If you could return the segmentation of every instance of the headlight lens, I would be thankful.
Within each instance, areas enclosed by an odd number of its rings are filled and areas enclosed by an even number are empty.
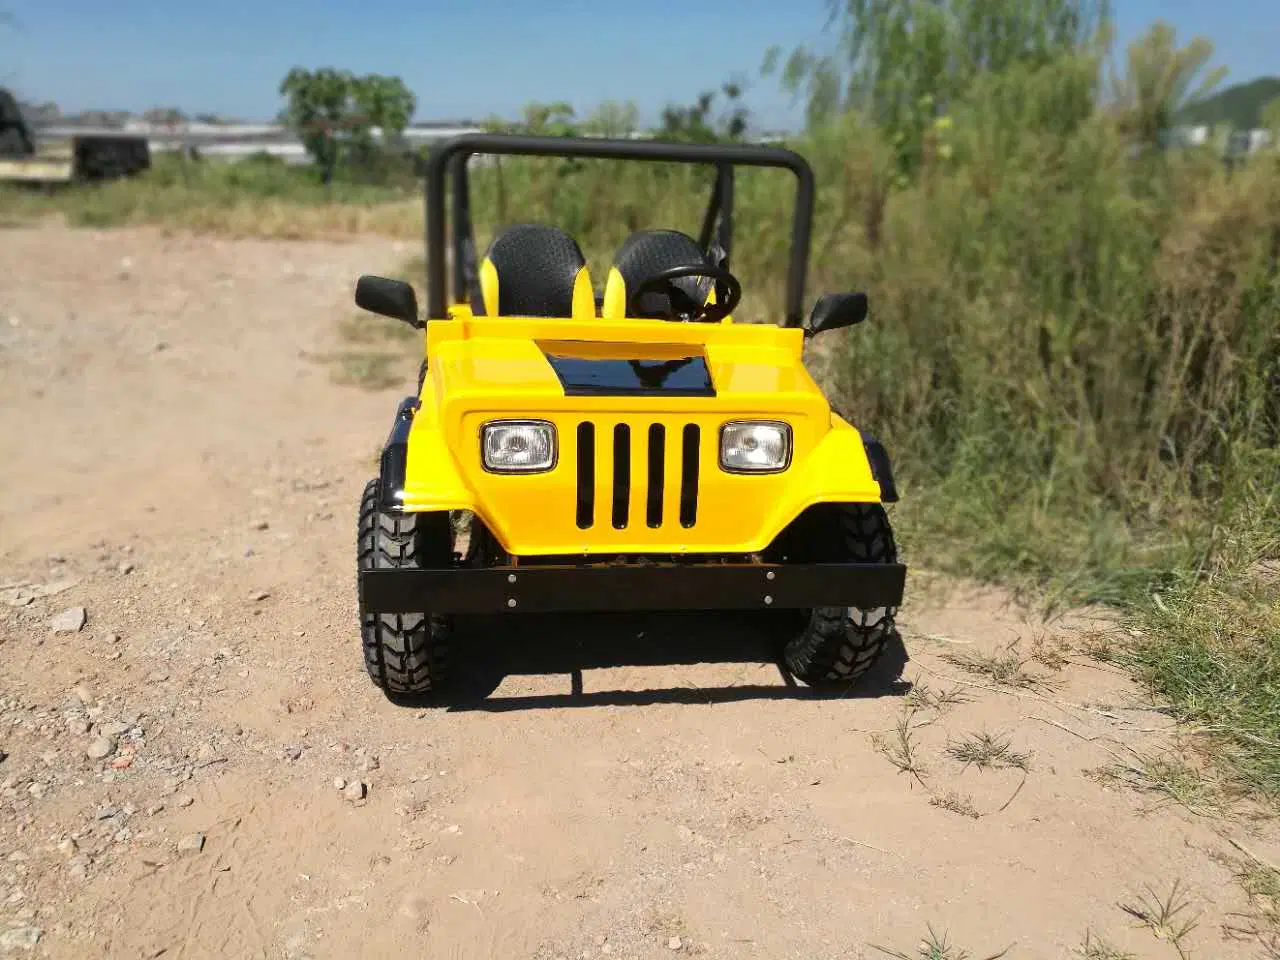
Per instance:
[[[743,472],[762,473],[783,471],[789,465],[791,454],[791,428],[787,423],[772,421],[736,421],[724,424],[721,431],[720,452],[721,468],[729,472]]]
[[[545,421],[495,421],[484,426],[482,432],[482,452],[484,468],[493,472],[508,473],[548,472],[555,465],[557,452],[555,425]]]

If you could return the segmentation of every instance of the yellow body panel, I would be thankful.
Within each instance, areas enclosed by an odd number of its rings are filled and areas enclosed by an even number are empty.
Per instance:
[[[801,362],[802,331],[762,325],[675,323],[657,320],[591,320],[473,317],[466,307],[454,307],[451,320],[429,322],[426,340],[428,371],[409,438],[402,508],[410,511],[473,510],[512,555],[643,553],[750,553],[764,549],[804,508],[819,502],[880,502],[880,494],[858,432],[835,414]],[[576,357],[662,360],[699,355],[706,359],[716,396],[567,396],[545,354]],[[480,439],[482,424],[495,419],[541,419],[556,427],[558,459],[550,472],[512,475],[489,473],[482,467]],[[725,422],[739,419],[785,420],[793,427],[792,458],[785,472],[759,475],[730,474],[719,467],[719,432]],[[584,420],[595,424],[595,523],[586,530],[577,527],[577,427]],[[630,425],[631,475],[628,525],[616,530],[611,519],[613,492],[612,428],[621,422]],[[683,428],[688,423],[700,427],[697,515],[692,527],[681,526],[679,515]],[[662,524],[655,528],[646,524],[649,425],[664,424],[665,442]]]

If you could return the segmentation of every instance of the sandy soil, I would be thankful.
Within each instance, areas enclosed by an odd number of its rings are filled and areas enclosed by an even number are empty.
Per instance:
[[[317,356],[331,350],[357,274],[395,266],[410,250],[385,241],[315,244],[188,239],[146,230],[96,232],[44,227],[0,232],[0,640],[0,955],[109,958],[614,957],[854,958],[884,956],[875,945],[913,956],[929,927],[977,960],[1009,947],[1008,958],[1077,957],[1087,933],[1137,957],[1178,957],[1174,946],[1121,907],[1180,884],[1199,922],[1181,943],[1191,957],[1229,959],[1262,956],[1260,943],[1237,934],[1251,905],[1234,876],[1238,847],[1280,861],[1274,828],[1203,816],[1100,771],[1143,764],[1171,741],[1170,723],[1124,675],[1079,653],[1083,619],[1041,624],[992,593],[915,575],[901,620],[909,659],[834,700],[787,685],[742,623],[658,619],[526,620],[519,635],[476,635],[468,669],[483,694],[449,709],[405,709],[388,703],[363,673],[355,619],[353,538],[357,500],[402,391],[337,386]],[[1010,686],[955,662],[1009,644],[1027,660]],[[983,769],[949,754],[981,733],[1007,738],[1010,751]],[[919,777],[893,765],[900,722],[907,723]]]

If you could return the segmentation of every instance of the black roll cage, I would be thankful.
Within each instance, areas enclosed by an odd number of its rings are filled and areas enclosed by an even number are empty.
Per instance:
[[[797,327],[802,324],[804,294],[814,207],[814,177],[808,162],[796,152],[777,147],[745,144],[695,144],[645,140],[536,136],[475,132],[451,138],[433,148],[427,162],[425,200],[427,263],[427,320],[448,318],[447,302],[463,303],[468,296],[478,297],[478,275],[473,225],[470,216],[467,162],[475,154],[589,158],[707,164],[716,166],[716,179],[704,218],[699,243],[709,250],[713,240],[722,249],[725,266],[732,247],[734,166],[774,167],[790,170],[797,178],[796,199],[785,293],[784,327]],[[453,196],[453,272],[451,288],[446,286],[446,180],[451,181]]]

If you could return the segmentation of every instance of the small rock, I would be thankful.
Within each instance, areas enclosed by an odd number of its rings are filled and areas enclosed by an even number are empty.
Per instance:
[[[113,738],[121,736],[130,730],[130,724],[118,721],[114,721],[101,725],[100,729],[103,736]]]
[[[343,798],[351,802],[356,802],[364,799],[367,792],[367,788],[365,783],[359,780],[352,780],[343,790]]]
[[[254,525],[254,529],[260,531],[266,531],[269,527],[269,522],[266,520],[257,520]]]
[[[674,951],[681,951],[683,944],[681,938],[677,936],[674,936],[668,939],[667,945],[668,949]]]
[[[127,575],[133,572],[135,568],[134,564],[127,562],[119,564],[118,570],[120,574]]]
[[[90,731],[92,726],[89,720],[82,719],[72,719],[67,722],[69,732],[73,735],[87,735]]]
[[[130,829],[126,828],[123,828],[114,835],[115,842],[120,843],[127,843],[132,837],[132,833]]]
[[[34,799],[42,799],[45,795],[48,787],[43,783],[39,781],[34,781],[28,788],[28,792]]]
[[[85,625],[87,621],[87,611],[82,607],[71,607],[61,612],[50,621],[50,630],[54,633],[72,633],[79,632]]]
[[[251,600],[257,602],[265,600],[270,597],[270,593],[267,591],[257,591],[250,595]]]
[[[197,853],[202,851],[205,841],[205,835],[202,833],[194,833],[183,837],[178,841],[177,846],[179,853]]]
[[[347,783],[345,779],[341,777],[335,777],[332,782],[334,789],[341,791],[346,787]]]
[[[58,851],[68,858],[74,857],[78,851],[78,845],[74,838],[69,837],[58,843]]]
[[[0,952],[8,952],[18,950],[34,950],[42,935],[43,931],[37,927],[27,926],[14,928],[0,934]]]
[[[116,816],[119,812],[117,808],[111,807],[100,807],[95,814],[95,819],[101,821],[109,819]]]
[[[110,756],[115,752],[116,744],[112,738],[105,736],[101,736],[90,743],[85,752],[86,756],[93,760],[103,760]]]
[[[169,679],[168,673],[161,671],[154,671],[146,677],[147,682],[155,684],[164,682]]]
[[[178,806],[183,808],[190,807],[194,802],[194,798],[189,795],[182,795],[177,798],[177,802]]]
[[[364,760],[362,765],[364,772],[372,772],[378,770],[380,766],[380,762],[377,756],[369,756]]]
[[[84,685],[78,685],[73,688],[73,692],[77,699],[85,706],[92,706],[95,702],[95,697],[92,690],[88,687]]]
[[[162,812],[165,808],[164,803],[160,803],[149,806],[146,811],[148,816],[155,816]]]
[[[299,760],[302,754],[302,748],[295,746],[290,746],[285,748],[284,753],[286,759],[292,762]]]

